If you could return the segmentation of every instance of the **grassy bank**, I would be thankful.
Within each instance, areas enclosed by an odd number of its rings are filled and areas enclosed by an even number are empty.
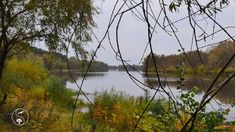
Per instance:
[[[44,69],[40,63],[35,62],[25,59],[20,60],[18,59],[12,59],[7,62],[4,72],[3,77],[0,83],[0,99],[2,99],[6,93],[7,97],[0,109],[1,114],[0,119],[0,127],[1,131],[14,131],[18,130],[21,131],[26,131],[30,130],[37,131],[51,130],[54,131],[65,131],[69,129],[70,123],[71,113],[73,102],[72,96],[74,95],[74,92],[65,88],[63,82],[54,76],[49,75],[48,71]],[[10,113],[17,108],[23,108],[29,112],[30,118],[28,123],[22,127],[18,127],[13,124],[10,117]],[[69,127],[63,127],[67,125]]]
[[[135,127],[137,131],[142,131],[151,132],[155,131],[170,132],[176,132],[180,130],[189,118],[199,104],[194,98],[197,91],[195,88],[195,90],[181,95],[179,104],[174,105],[172,101],[159,99],[154,99],[145,112],[142,117],[142,113],[148,104],[151,98],[134,97],[126,96],[125,94],[112,91],[108,91],[101,93],[95,95],[95,101],[94,103],[95,107],[91,107],[90,111],[87,114],[87,118],[93,123],[88,125],[92,126],[88,131],[110,131],[115,132],[121,131],[125,132],[133,131]],[[215,112],[210,112],[206,113],[205,111],[200,112],[196,121],[195,120],[195,124],[194,131],[231,131],[235,130],[232,124],[224,124],[224,115],[226,115],[227,110],[222,110]],[[138,127],[136,125],[139,120]],[[175,108],[179,109],[176,112]],[[85,129],[80,129],[83,131]]]

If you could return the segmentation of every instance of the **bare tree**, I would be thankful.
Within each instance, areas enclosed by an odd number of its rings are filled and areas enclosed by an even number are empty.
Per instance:
[[[155,56],[154,53],[152,41],[153,37],[158,35],[156,28],[160,29],[169,35],[174,37],[176,42],[181,48],[183,54],[196,75],[200,76],[194,66],[190,58],[186,53],[185,49],[178,35],[178,30],[176,24],[181,22],[187,20],[187,24],[189,25],[192,36],[192,40],[191,45],[195,44],[197,50],[197,54],[199,57],[202,64],[206,70],[208,70],[206,65],[204,63],[199,50],[200,48],[198,44],[204,40],[205,44],[208,37],[213,39],[216,34],[220,33],[224,33],[231,40],[235,42],[233,35],[227,30],[231,27],[224,27],[217,21],[216,16],[220,13],[230,4],[230,0],[212,0],[208,1],[190,0],[174,0],[170,2],[165,0],[152,1],[150,0],[125,0],[121,1],[117,0],[113,8],[109,23],[106,31],[103,37],[100,41],[98,39],[99,44],[92,57],[90,64],[91,64],[98,50],[102,45],[105,38],[108,38],[111,47],[116,55],[116,59],[122,62],[123,66],[133,82],[140,88],[145,84],[136,78],[127,70],[127,65],[131,67],[122,55],[122,51],[120,48],[119,32],[123,18],[127,13],[131,13],[135,19],[142,22],[146,25],[146,29],[148,38],[146,48],[144,51],[145,53],[148,47],[150,52],[149,56]],[[186,131],[187,127],[191,131],[193,130],[195,122],[199,113],[228,82],[234,77],[235,73],[232,73],[223,81],[216,85],[216,83],[226,69],[235,57],[235,51],[230,57],[228,61],[224,64],[219,73],[213,78],[211,83],[204,94],[203,98],[200,102],[199,106],[188,120],[186,123],[181,122],[183,126],[180,131]],[[166,92],[166,84],[162,81],[159,73],[159,69],[161,65],[155,57],[150,57],[147,59],[152,59],[154,70],[157,74],[158,86],[152,85],[150,81],[148,87],[156,91],[149,103],[143,111],[142,115],[137,122],[134,129],[138,128],[138,124],[146,111],[149,105],[154,98],[157,92],[161,91],[168,95],[170,99],[174,102],[175,108],[177,112],[177,108],[175,105],[177,101],[174,97],[174,95]],[[179,14],[175,13],[182,8],[186,8],[187,16],[184,17],[177,20],[176,21],[172,20],[170,16],[176,16]],[[115,38],[112,39],[110,34],[112,25],[115,29]],[[82,91],[82,83],[78,90]],[[206,28],[210,24],[212,28]],[[113,39],[115,40],[115,43],[111,43]],[[114,49],[114,44],[118,48]],[[200,77],[200,79],[203,84],[203,80]],[[160,9],[157,11],[153,9]],[[84,77],[85,79],[86,73]],[[148,73],[147,76],[148,79]]]

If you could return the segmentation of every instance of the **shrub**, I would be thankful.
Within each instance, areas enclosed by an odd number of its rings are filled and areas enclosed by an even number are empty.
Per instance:
[[[46,90],[45,89],[40,87],[35,87],[37,88],[32,88],[30,91],[32,97],[35,98],[40,99],[44,99],[46,94]]]
[[[71,108],[73,101],[72,96],[74,92],[67,90],[62,81],[53,76],[50,76],[47,70],[44,69],[41,64],[32,62],[28,60],[24,59],[20,60],[16,59],[12,59],[7,62],[3,75],[3,78],[0,83],[1,88],[0,95],[3,96],[3,93],[7,93],[7,97],[6,104],[0,107],[0,113],[6,113],[10,114],[11,111],[17,108],[24,108],[29,112],[30,116],[30,121],[23,127],[19,130],[26,131],[30,130],[37,131],[45,131],[49,129],[49,128],[53,128],[53,123],[59,120],[60,108],[67,113],[64,114],[71,114],[67,111],[67,108]],[[0,120],[3,120],[3,124],[0,126],[9,130],[15,131],[18,129],[12,123],[9,116],[5,117],[1,116]],[[66,120],[68,125],[70,122]],[[58,128],[54,130],[59,130]]]
[[[73,91],[66,88],[63,83],[60,79],[54,76],[50,76],[43,84],[43,87],[46,88],[46,93],[50,95],[48,96],[58,105],[62,107],[65,107],[71,109],[73,105],[74,101],[75,100],[71,97],[76,94]]]
[[[97,130],[99,130],[99,128],[104,127],[112,128],[116,131],[132,131],[139,118],[142,113],[148,102],[146,101],[141,101],[142,98],[132,97],[127,96],[121,93],[116,92],[113,90],[109,92],[106,91],[98,94],[95,94],[94,105],[95,103],[95,109],[93,108],[91,109],[90,118],[95,122]],[[169,124],[169,120],[174,120],[166,118],[164,108],[162,107],[167,107],[166,101],[160,100],[154,100],[151,104],[148,109],[138,126],[139,126],[138,129],[141,128],[140,130],[143,131],[155,131],[168,130]],[[162,123],[163,119],[167,123]],[[174,127],[174,124],[171,126]],[[159,116],[162,115],[161,117]]]
[[[5,85],[1,85],[6,87],[3,88],[7,89],[11,87],[16,86],[23,88],[30,88],[36,85],[38,85],[40,84],[49,76],[47,71],[38,63],[34,63],[29,61],[29,60],[24,59],[20,60],[16,59],[12,59],[8,61],[4,70],[3,77],[3,81],[1,82]]]

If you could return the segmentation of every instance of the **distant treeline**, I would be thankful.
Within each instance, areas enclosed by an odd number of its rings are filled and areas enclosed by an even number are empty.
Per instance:
[[[33,58],[42,63],[44,67],[48,69],[50,71],[64,71],[68,70],[66,56],[62,54],[54,52],[50,52],[34,47],[30,47],[27,54],[18,54],[17,57],[20,58]],[[80,60],[75,57],[69,57],[68,60],[68,64],[71,70],[74,71],[78,71],[83,72],[86,70],[89,63],[89,61],[85,60]],[[108,64],[98,61],[94,60],[89,70],[91,72],[104,72],[108,71]]]
[[[191,51],[186,53],[187,57],[179,50],[179,54],[170,55],[164,56],[166,55],[159,55],[153,54],[155,55],[150,54],[146,56],[143,62],[143,71],[151,72],[155,71],[154,63],[158,66],[158,70],[164,70],[172,73],[177,65],[181,65],[186,68],[188,72],[192,72],[191,66],[192,66],[198,70],[202,70],[199,72],[205,72],[205,69],[203,65],[204,64],[207,68],[216,70],[223,67],[235,51],[235,43],[231,41],[223,41],[223,42],[216,44],[206,51]],[[230,65],[230,70],[234,68],[235,68],[235,61],[234,59]]]
[[[126,68],[125,70],[125,67],[123,65],[119,65],[117,66],[109,66],[109,70],[114,70],[125,71],[127,68],[128,72],[129,71],[142,70],[143,69],[142,65],[129,65],[131,66],[127,65],[126,64]]]

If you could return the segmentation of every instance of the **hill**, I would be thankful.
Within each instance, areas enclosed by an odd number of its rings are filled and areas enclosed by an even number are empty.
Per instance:
[[[66,56],[60,53],[54,52],[49,52],[45,50],[35,47],[29,47],[26,54],[21,53],[16,55],[19,58],[27,58],[32,59],[35,61],[37,61],[43,64],[44,67],[50,71],[66,71],[68,70]],[[72,71],[76,71],[83,72],[85,71],[89,62],[88,60],[80,60],[73,56],[68,58],[68,65]],[[104,72],[108,71],[108,64],[105,63],[100,61],[94,60],[91,66],[89,71],[92,72]]]

